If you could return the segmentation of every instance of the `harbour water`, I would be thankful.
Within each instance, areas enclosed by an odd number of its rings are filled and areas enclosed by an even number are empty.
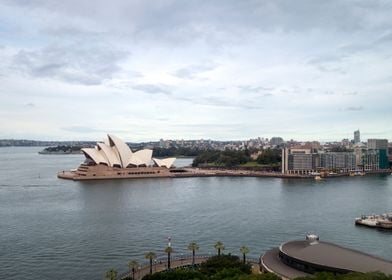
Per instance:
[[[0,148],[0,279],[102,279],[105,271],[113,267],[122,272],[126,270],[128,261],[135,258],[144,263],[144,253],[151,250],[162,256],[168,235],[172,237],[172,245],[176,254],[188,254],[186,247],[189,242],[196,241],[200,246],[200,253],[213,254],[213,244],[220,239],[226,246],[225,252],[238,253],[240,246],[247,245],[251,250],[251,255],[256,256],[284,241],[304,238],[306,233],[317,233],[322,240],[329,241],[392,260],[392,232],[354,226],[355,217],[365,214],[392,212],[392,176],[346,177],[319,181],[309,180],[269,178],[199,178],[124,180],[79,182],[57,179],[56,174],[59,170],[76,168],[83,159],[83,155],[38,155],[39,148]],[[192,159],[181,159],[175,164],[182,165],[190,163]]]

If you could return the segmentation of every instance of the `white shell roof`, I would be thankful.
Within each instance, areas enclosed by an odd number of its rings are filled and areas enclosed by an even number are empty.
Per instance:
[[[119,158],[121,162],[121,166],[126,167],[131,158],[132,154],[132,152],[128,145],[116,136],[108,134],[108,139],[111,147],[115,147],[116,152],[117,151]]]
[[[145,164],[141,159],[136,156],[132,156],[132,157],[129,162],[127,166],[131,165],[132,167],[132,165],[135,166],[139,166]]]
[[[112,167],[117,165],[125,168],[130,165],[137,166],[141,166],[143,165],[148,166],[152,166],[152,155],[153,151],[150,149],[144,149],[133,153],[127,144],[117,137],[113,135],[108,135],[108,140],[103,143],[98,142],[96,148],[83,148],[82,150],[84,154],[93,160],[97,164],[105,164]],[[165,167],[170,168],[174,162],[176,158],[169,158],[165,159],[153,159],[156,164],[161,167]]]
[[[89,156],[96,164],[101,164],[101,163],[109,165],[108,161],[107,160],[103,153],[102,153],[95,148],[81,148],[82,152]]]
[[[152,155],[153,151],[150,149],[143,149],[138,151],[133,154],[133,157],[136,157],[141,160],[143,165],[149,166],[151,165]]]
[[[106,157],[108,161],[109,165],[113,167],[115,165],[122,166],[121,162],[117,153],[109,146],[103,143],[97,143],[98,147],[102,150]]]
[[[171,168],[174,163],[176,159],[177,158],[171,158],[161,159],[153,158],[153,161],[160,167],[162,167]]]

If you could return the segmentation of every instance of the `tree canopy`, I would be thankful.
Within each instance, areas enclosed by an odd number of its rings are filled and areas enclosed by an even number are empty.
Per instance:
[[[275,164],[280,163],[282,159],[281,156],[281,150],[279,149],[265,149],[267,150],[263,150],[261,154],[258,156],[257,161],[260,164]]]
[[[227,167],[231,167],[249,162],[250,158],[246,151],[224,150],[226,151],[204,151],[194,159],[193,164],[194,167],[205,164],[211,164],[223,166]]]
[[[251,274],[251,266],[243,264],[237,256],[225,255],[211,257],[196,269],[190,268],[181,268],[157,273],[150,275],[146,275],[142,280],[181,280],[186,279],[193,280],[208,280],[212,279],[217,280],[222,280],[226,279],[235,280],[279,280],[279,278],[273,274],[268,273],[266,274],[255,275]]]

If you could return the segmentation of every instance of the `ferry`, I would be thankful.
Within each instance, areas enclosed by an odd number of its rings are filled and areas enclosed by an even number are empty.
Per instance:
[[[392,229],[392,213],[384,213],[386,214],[378,215],[374,215],[376,214],[370,215],[364,215],[359,218],[355,218],[355,224],[357,225],[361,225],[375,228],[386,229]]]

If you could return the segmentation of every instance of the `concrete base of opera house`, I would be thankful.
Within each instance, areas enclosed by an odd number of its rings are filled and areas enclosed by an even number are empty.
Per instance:
[[[293,241],[287,242],[278,247],[266,252],[261,258],[261,266],[263,271],[267,272],[271,272],[277,275],[283,279],[292,279],[299,277],[307,276],[319,272],[343,273],[356,272],[364,273],[377,271],[388,275],[392,275],[392,262],[387,260],[358,251],[346,248],[327,242],[320,241],[313,234],[312,237],[302,241]]]

